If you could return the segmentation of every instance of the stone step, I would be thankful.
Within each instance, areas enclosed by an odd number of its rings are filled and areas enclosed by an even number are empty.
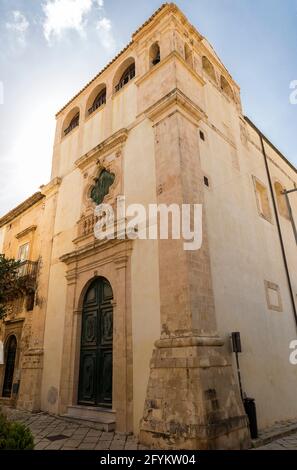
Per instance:
[[[115,431],[115,425],[116,421],[115,416],[115,412],[107,410],[101,408],[84,406],[74,405],[76,406],[68,406],[67,414],[63,415],[63,418],[76,422],[83,425],[107,432]]]
[[[13,407],[15,403],[15,402],[14,398],[12,398],[0,397],[0,406],[2,406]]]

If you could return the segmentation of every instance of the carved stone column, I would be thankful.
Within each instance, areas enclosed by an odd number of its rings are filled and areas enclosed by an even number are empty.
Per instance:
[[[194,251],[184,251],[183,240],[159,240],[159,267],[161,311],[161,338],[155,344],[152,360],[143,417],[140,428],[140,440],[143,444],[157,448],[188,449],[245,448],[250,444],[246,418],[237,385],[234,379],[230,359],[224,356],[222,349],[223,341],[218,337],[217,332],[208,243],[207,228],[203,216],[203,241],[201,249]],[[155,154],[158,203],[169,204],[203,204],[202,172],[200,164],[197,126],[204,113],[177,89],[149,110],[148,115],[153,121],[155,132]]]

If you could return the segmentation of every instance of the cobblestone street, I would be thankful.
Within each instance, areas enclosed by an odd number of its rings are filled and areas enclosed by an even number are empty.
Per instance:
[[[146,449],[138,443],[134,436],[120,433],[108,432],[101,431],[90,425],[81,424],[63,418],[51,416],[45,413],[33,414],[16,410],[6,409],[5,412],[10,420],[21,422],[29,427],[34,436],[35,450],[130,450]]]
[[[134,436],[121,433],[99,431],[92,423],[84,424],[63,418],[49,415],[45,413],[40,413],[34,414],[27,412],[6,408],[5,412],[10,420],[21,422],[29,427],[34,436],[35,450],[143,450],[146,448],[139,444]],[[289,435],[276,439],[253,450],[297,450],[297,440],[296,421],[294,424],[290,423],[275,426],[271,432],[293,432]],[[269,431],[262,433],[262,439],[269,437]],[[295,426],[295,432],[292,431]]]
[[[282,438],[274,441],[266,445],[257,448],[256,450],[297,450],[297,433]]]

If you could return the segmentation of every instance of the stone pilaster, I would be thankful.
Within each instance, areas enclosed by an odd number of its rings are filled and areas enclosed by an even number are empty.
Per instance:
[[[19,399],[18,397],[17,408],[22,409],[28,410],[34,412],[40,411],[41,406],[40,399],[40,387],[42,375],[43,365],[43,349],[32,348],[27,350],[23,356],[22,367],[22,374],[20,384]]]
[[[245,448],[250,444],[246,418],[237,385],[234,379],[230,359],[224,356],[222,349],[223,342],[219,337],[217,332],[207,232],[207,227],[203,216],[203,240],[201,249],[194,251],[184,251],[183,240],[159,240],[159,267],[161,311],[161,338],[156,342],[151,363],[151,367],[143,418],[140,427],[140,442],[154,448],[190,449]],[[204,113],[177,89],[148,111],[148,116],[153,120],[155,132],[155,151],[158,204],[203,204],[202,173],[200,163],[197,125]]]

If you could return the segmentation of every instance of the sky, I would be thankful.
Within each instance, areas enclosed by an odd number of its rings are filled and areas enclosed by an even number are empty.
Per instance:
[[[39,189],[40,185],[49,183],[55,124],[55,113],[101,69],[120,50],[129,42],[131,35],[161,4],[160,0],[39,0],[0,0],[0,217]],[[285,155],[293,164],[297,165],[297,92],[290,101],[290,96],[295,90],[290,88],[290,83],[297,88],[297,0],[177,0],[176,2],[199,32],[207,38],[233,77],[240,86],[244,112]]]

